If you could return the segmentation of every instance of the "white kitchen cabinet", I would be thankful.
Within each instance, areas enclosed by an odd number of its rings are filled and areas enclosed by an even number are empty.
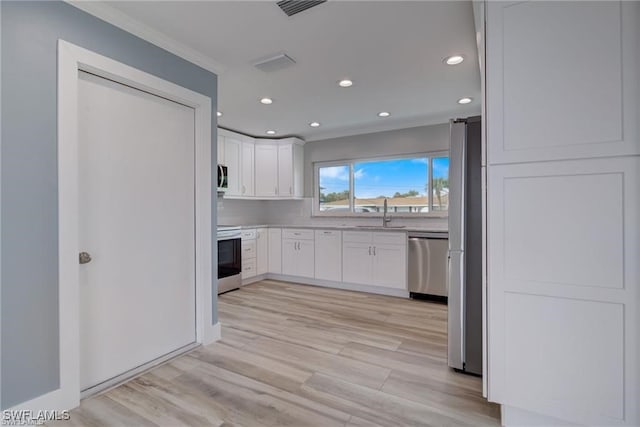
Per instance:
[[[282,229],[276,228],[268,228],[268,272],[274,274],[282,274]]]
[[[227,166],[228,176],[228,187],[225,196],[241,196],[241,174],[242,162],[241,158],[242,152],[242,140],[226,136],[224,138],[224,147],[225,165]]]
[[[315,251],[314,242],[314,234],[313,230],[285,229],[282,234],[282,274],[296,276],[314,278]]]
[[[294,138],[289,138],[280,142],[278,149],[278,196],[284,198],[299,197],[303,197],[303,149],[298,140]]]
[[[278,146],[274,144],[267,144],[258,142],[255,147],[255,195],[259,197],[276,197],[278,190]]]
[[[371,254],[371,243],[362,243],[343,241],[343,251],[342,274],[343,281],[349,283],[372,284],[372,273],[373,269],[372,264],[373,260]]]
[[[259,275],[266,274],[269,270],[269,249],[268,228],[260,228],[256,230],[256,274]]]
[[[315,278],[318,279],[340,282],[342,278],[342,234],[340,230],[315,230]]]
[[[379,232],[350,232],[343,233],[343,247],[342,278],[344,282],[378,286],[390,288],[407,289],[407,275],[406,237],[405,233]]]
[[[244,140],[241,145],[241,170],[240,193],[243,197],[253,196],[255,195],[254,186],[254,170],[255,166],[254,157],[254,149],[255,143],[251,140]]]
[[[217,138],[217,164],[220,164],[225,165],[225,159],[224,150],[225,138],[222,134],[218,133]]]

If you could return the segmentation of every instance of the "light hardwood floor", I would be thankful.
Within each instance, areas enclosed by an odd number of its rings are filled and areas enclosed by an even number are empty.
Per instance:
[[[84,400],[79,408],[71,412],[71,420],[60,424],[84,426],[123,425],[206,426],[460,426],[498,426],[499,407],[482,399],[481,379],[451,371],[446,365],[446,306],[427,302],[271,281],[263,281],[219,297],[219,318],[222,323],[222,341],[197,349],[101,395]]]

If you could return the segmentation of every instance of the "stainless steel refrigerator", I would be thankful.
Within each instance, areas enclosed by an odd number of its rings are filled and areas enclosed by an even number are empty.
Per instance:
[[[448,328],[448,365],[458,370],[478,375],[482,375],[482,192],[481,147],[481,118],[477,116],[464,119],[451,120],[450,126],[449,215],[449,265]]]

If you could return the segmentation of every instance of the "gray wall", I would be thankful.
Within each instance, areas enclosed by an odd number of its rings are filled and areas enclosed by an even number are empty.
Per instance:
[[[7,408],[58,388],[59,380],[58,312],[57,195],[57,110],[56,105],[57,75],[57,40],[61,38],[211,97],[215,113],[217,96],[217,76],[138,38],[62,2],[11,2],[1,1],[2,58],[1,234],[1,349],[2,409]],[[212,118],[212,141],[216,140],[216,114]],[[213,259],[217,260],[217,245],[213,246]],[[217,321],[216,305],[214,300],[214,321]],[[215,205],[211,222],[215,224]],[[214,147],[212,163],[216,164]]]
[[[407,154],[443,150],[449,150],[449,123],[435,125],[418,127],[382,132],[315,141],[307,143],[304,147],[305,186],[304,197],[313,197],[314,173],[313,163],[320,161],[347,160],[361,158]]]

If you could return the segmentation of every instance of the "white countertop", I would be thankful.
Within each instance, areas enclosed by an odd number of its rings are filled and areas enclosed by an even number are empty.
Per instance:
[[[401,227],[394,226],[388,227],[365,225],[361,226],[355,225],[339,225],[317,224],[247,224],[239,226],[243,229],[268,228],[285,228],[308,229],[333,229],[355,231],[367,231],[402,232],[419,232],[442,233],[448,234],[448,230],[438,229],[430,227],[422,227],[410,225]]]

